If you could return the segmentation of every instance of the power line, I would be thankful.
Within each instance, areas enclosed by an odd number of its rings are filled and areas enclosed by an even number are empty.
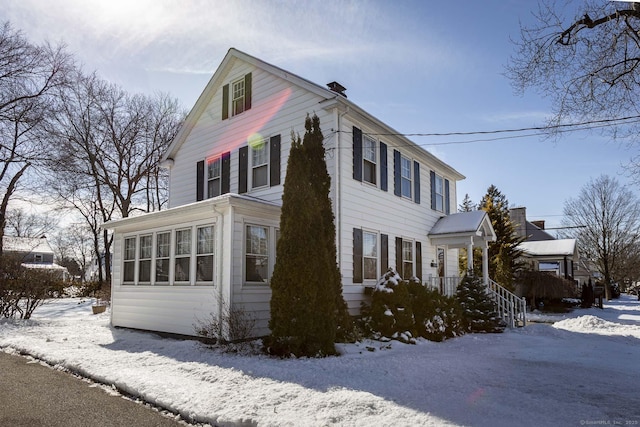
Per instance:
[[[456,136],[479,135],[488,134],[509,133],[513,133],[529,131],[540,131],[552,129],[561,129],[598,124],[611,125],[616,124],[615,122],[625,121],[635,119],[640,119],[640,115],[633,115],[635,116],[630,116],[618,118],[594,120],[572,123],[547,126],[540,126],[511,129],[502,129],[487,131],[452,132],[436,133],[368,133],[368,135],[385,136],[417,136],[421,137],[442,136]],[[599,128],[604,126],[595,126]]]

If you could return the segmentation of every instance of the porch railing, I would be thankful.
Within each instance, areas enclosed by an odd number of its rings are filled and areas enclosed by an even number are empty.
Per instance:
[[[457,276],[439,277],[432,277],[427,280],[426,284],[431,288],[436,290],[440,293],[446,296],[450,297],[455,295],[458,286],[461,280],[461,278]]]
[[[489,278],[488,288],[494,299],[498,307],[498,312],[507,323],[508,326],[512,328],[520,326],[526,326],[526,300],[514,294],[494,281]]]
[[[526,326],[526,302],[524,298],[519,297],[497,283],[490,279],[487,285],[487,289],[493,298],[497,306],[498,312],[510,328],[514,328],[520,326]],[[426,281],[426,285],[437,290],[442,294],[448,296],[454,296],[458,286],[462,278],[455,276],[448,277],[431,277]]]

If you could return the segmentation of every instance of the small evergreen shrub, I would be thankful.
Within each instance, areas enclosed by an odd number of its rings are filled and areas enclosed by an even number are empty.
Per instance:
[[[382,336],[408,342],[413,341],[414,331],[414,324],[413,313],[411,307],[411,300],[406,281],[405,283],[393,267],[389,269],[378,282],[372,294],[371,313],[371,328]]]
[[[472,274],[467,274],[463,278],[456,292],[456,297],[462,309],[465,330],[472,332],[503,332],[506,326],[504,320],[500,318],[493,300],[489,294],[482,278]]]
[[[440,342],[445,339],[455,337],[463,334],[464,332],[462,313],[461,309],[456,299],[440,294],[437,290],[428,288],[424,286],[417,280],[411,280],[409,283],[409,290],[412,300],[412,306],[415,322],[415,329],[418,335],[432,341]]]

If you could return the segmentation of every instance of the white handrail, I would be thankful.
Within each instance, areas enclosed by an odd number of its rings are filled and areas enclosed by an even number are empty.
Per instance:
[[[489,278],[487,286],[497,304],[499,313],[508,323],[508,327],[516,327],[520,325],[526,326],[526,299],[519,297]]]
[[[526,300],[514,294],[494,281],[490,279],[487,285],[487,289],[492,296],[497,306],[498,313],[507,323],[510,328],[521,326],[526,326]],[[461,280],[459,276],[449,276],[445,277],[431,277],[426,281],[426,285],[446,296],[454,296]]]

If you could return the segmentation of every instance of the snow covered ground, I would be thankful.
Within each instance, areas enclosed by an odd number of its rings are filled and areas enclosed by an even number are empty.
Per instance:
[[[77,299],[54,300],[37,310],[29,321],[0,321],[0,349],[12,353],[25,353],[59,368],[70,370],[182,415],[185,419],[222,426],[326,426],[430,426],[453,425],[493,426],[594,425],[639,425],[640,419],[640,304],[634,297],[623,294],[620,299],[606,303],[604,309],[578,309],[562,316],[534,315],[534,319],[548,323],[533,323],[524,328],[499,334],[472,334],[440,343],[419,341],[417,345],[371,342],[340,346],[343,356],[320,359],[281,360],[267,357],[225,353],[210,349],[197,342],[164,339],[152,334],[109,327],[109,311],[93,316],[90,301]]]

